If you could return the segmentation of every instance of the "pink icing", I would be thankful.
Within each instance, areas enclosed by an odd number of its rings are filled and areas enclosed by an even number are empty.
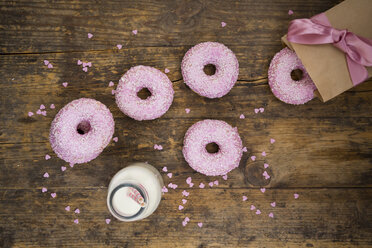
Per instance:
[[[140,65],[133,67],[124,74],[120,80],[116,90],[116,102],[121,111],[125,114],[136,120],[150,120],[158,118],[167,112],[172,103],[174,93],[172,83],[164,73],[152,67]],[[151,96],[144,100],[138,97],[137,94],[142,88],[146,88],[151,92]]]
[[[184,140],[183,154],[185,159],[193,169],[208,176],[212,176],[225,175],[233,169],[239,166],[239,163],[243,153],[242,150],[242,142],[237,129],[232,127],[226,122],[218,120],[204,120],[196,123],[190,127],[186,133]],[[219,151],[216,153],[209,153],[206,149],[206,145],[213,142],[219,146]]]
[[[83,163],[88,162],[97,157],[110,142],[114,132],[114,120],[112,114],[106,106],[100,102],[93,99],[84,98],[80,98],[69,103],[60,110],[51,124],[50,135],[50,141],[52,148],[58,157],[70,163]],[[85,134],[81,134],[77,131],[78,127],[86,131]]]
[[[314,84],[300,60],[294,52],[288,48],[284,48],[279,52],[275,55],[270,64],[268,75],[268,82],[274,95],[279,99],[285,103],[298,105],[299,104],[303,104],[313,99],[316,88],[315,84]],[[300,69],[303,73],[303,77],[298,81],[292,80],[290,73],[296,69]]]
[[[197,45],[188,50],[182,61],[181,68],[184,81],[193,91],[202,96],[210,98],[218,98],[227,94],[234,85],[238,78],[239,70],[239,64],[237,59],[233,52],[223,44],[215,42],[205,42]],[[214,75],[206,75],[203,70],[207,64],[212,64],[216,67],[216,71]]]

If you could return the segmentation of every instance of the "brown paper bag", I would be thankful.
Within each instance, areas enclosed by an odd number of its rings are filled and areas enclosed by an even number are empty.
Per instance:
[[[345,54],[340,50],[331,44],[311,45],[307,45],[292,43],[287,40],[286,35],[282,37],[282,42],[291,49],[295,51],[312,79],[317,87],[316,95],[324,102],[333,98],[354,86],[350,77]],[[332,26],[337,29],[345,29],[367,39],[372,39],[372,0],[347,0],[334,7],[326,11],[325,13]],[[372,67],[367,67],[369,78],[372,77]]]

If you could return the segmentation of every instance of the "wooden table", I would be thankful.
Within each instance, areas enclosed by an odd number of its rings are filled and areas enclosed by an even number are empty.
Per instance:
[[[290,20],[314,15],[336,5],[340,0],[324,0],[166,1],[72,1],[20,0],[0,2],[0,99],[0,247],[7,247],[239,247],[372,247],[372,87],[371,80],[324,104],[316,99],[302,106],[287,105],[274,98],[267,83],[268,66],[273,55],[281,49],[280,37],[285,33]],[[71,168],[53,153],[48,140],[50,124],[58,110],[70,101],[82,97],[95,98],[109,107],[116,121],[115,134],[120,141],[111,143],[96,160]],[[105,203],[108,183],[116,171],[136,161],[147,161],[159,170],[165,165],[174,176],[170,179],[162,172],[165,182],[178,184],[178,188],[165,194],[157,211],[147,219],[133,223],[122,223],[110,216]],[[220,177],[207,177],[192,170],[185,161],[181,151],[185,132],[193,123],[206,118],[221,119],[237,127],[247,149],[238,168],[229,173],[227,182]],[[130,67],[141,64],[171,70],[167,75],[173,83],[175,94],[172,106],[164,116],[157,120],[138,122],[124,115],[116,106],[109,82],[116,82]],[[183,56],[190,47],[202,41],[217,41],[225,44],[235,52],[240,64],[239,80],[229,94],[220,99],[208,99],[198,96],[183,83],[180,66]],[[28,118],[28,111],[36,112],[42,103],[47,107],[47,116],[37,115]],[[191,193],[183,211],[178,210],[184,188]],[[85,73],[76,61],[92,61],[92,67]],[[207,183],[219,179],[219,185],[202,189],[198,188],[199,182]],[[270,165],[266,170],[271,177],[266,181],[262,175],[264,162]],[[190,175],[195,186],[189,189],[185,181]],[[262,212],[259,216],[249,209],[253,204]],[[254,114],[254,108],[264,107],[264,113]],[[153,150],[154,143],[165,147],[162,151]],[[186,216],[191,219],[185,228],[181,223]],[[49,60],[53,68],[44,65],[43,60]],[[295,12],[292,16],[287,15],[289,8]],[[45,161],[45,154],[51,155],[52,159]],[[77,207],[81,210],[80,214],[72,213]],[[61,172],[61,166],[68,166],[67,171]],[[105,223],[106,218],[112,218],[110,225]],[[67,205],[71,206],[70,213],[64,210]],[[50,178],[42,177],[45,172],[49,172]],[[50,197],[52,192],[57,192],[57,198]],[[45,194],[41,192],[42,187],[49,189]],[[49,109],[50,104],[55,104],[56,109]],[[251,155],[258,157],[255,161],[250,160]],[[88,40],[87,33],[92,33],[93,37]],[[66,88],[62,86],[62,82],[69,82]],[[122,49],[115,48],[117,44],[122,44]],[[271,137],[277,141],[270,145]],[[202,229],[196,225],[203,221]],[[77,217],[80,224],[73,224]],[[249,199],[243,202],[243,194]],[[187,115],[185,108],[192,110]],[[243,113],[246,119],[238,118]],[[264,186],[267,192],[260,193]],[[272,211],[274,218],[267,216]],[[139,30],[136,36],[132,30]],[[269,206],[275,201],[276,207]]]

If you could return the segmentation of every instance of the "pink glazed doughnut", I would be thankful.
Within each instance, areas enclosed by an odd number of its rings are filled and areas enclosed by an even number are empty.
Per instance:
[[[234,128],[224,121],[207,119],[207,120],[200,121],[191,126],[187,131],[184,139],[183,154],[185,159],[193,169],[208,176],[217,176],[226,174],[235,168],[238,167],[242,156],[242,142],[236,127]],[[208,143],[213,143],[217,144],[219,149],[217,153],[209,153],[206,148]]]
[[[52,122],[49,136],[52,149],[54,150],[58,157],[72,164],[89,162],[97,157],[109,143],[111,141],[114,131],[114,120],[112,114],[106,106],[100,102],[93,99],[85,98],[80,98],[69,103],[60,110]]]
[[[268,82],[273,93],[277,98],[286,103],[291,104],[297,105],[306,103],[314,98],[314,92],[316,89],[316,87],[300,60],[294,52],[288,48],[284,48],[279,52],[275,55],[270,64],[268,72]],[[299,69],[303,72],[301,80],[296,81],[291,78],[291,71]]]
[[[196,45],[187,51],[182,61],[181,68],[184,82],[195,92],[200,95],[209,98],[218,98],[224,96],[231,90],[238,78],[239,72],[239,63],[234,53],[223,44],[215,42],[205,42]],[[208,75],[204,73],[203,68],[210,63],[216,67],[216,71],[214,75]]]
[[[146,120],[152,120],[158,118],[167,112],[172,103],[174,92],[172,85],[172,83],[164,73],[152,67],[140,65],[131,68],[124,74],[120,80],[116,90],[116,102],[120,110],[125,114],[134,119],[139,121]],[[145,88],[151,92],[151,96],[144,100],[137,96],[137,92]]]

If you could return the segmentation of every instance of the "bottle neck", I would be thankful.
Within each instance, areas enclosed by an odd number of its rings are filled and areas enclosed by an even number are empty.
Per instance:
[[[127,182],[119,185],[114,188],[111,192],[109,198],[109,206],[113,214],[114,214],[119,218],[128,221],[133,220],[139,217],[146,209],[148,205],[148,195],[146,189],[141,185],[134,182]],[[128,214],[124,214],[119,210],[119,206],[115,206],[115,203],[118,197],[123,198],[122,191],[127,192],[125,196],[128,201],[134,201],[129,203],[133,204],[137,207],[139,207],[139,210],[133,214],[134,213]]]

